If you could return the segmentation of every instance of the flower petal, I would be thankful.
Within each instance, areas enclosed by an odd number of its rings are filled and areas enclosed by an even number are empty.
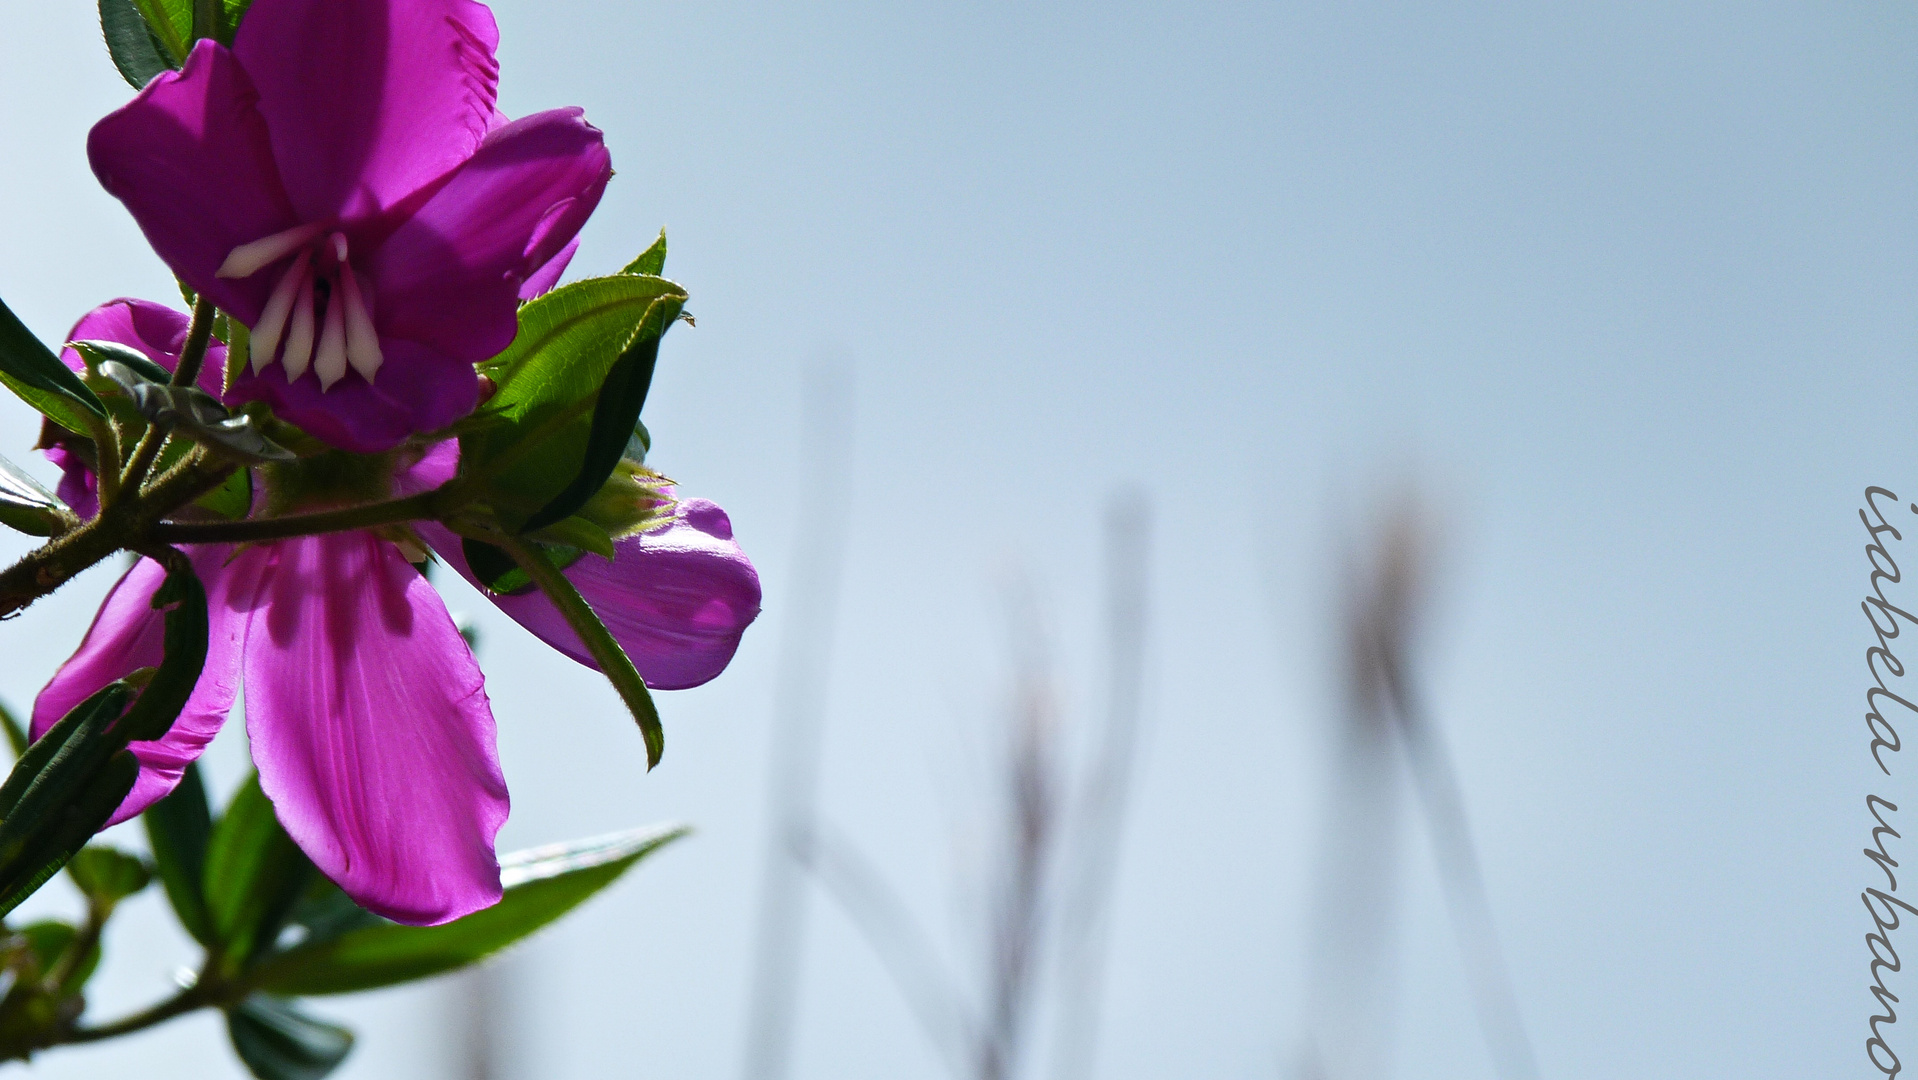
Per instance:
[[[560,109],[528,116],[491,132],[471,159],[378,246],[365,268],[376,303],[374,318],[382,336],[406,338],[471,363],[488,359],[510,345],[517,328],[516,312],[521,286],[566,247],[595,208],[612,170],[600,132],[585,122],[579,109]]]
[[[83,520],[89,520],[98,515],[99,505],[96,478],[93,471],[77,453],[61,442],[44,447],[43,453],[62,473],[55,494]]]
[[[612,633],[651,688],[669,690],[694,687],[717,676],[729,664],[745,629],[758,615],[761,593],[757,573],[732,536],[729,518],[719,506],[704,499],[680,501],[671,526],[618,541],[614,561],[587,554],[564,571]],[[549,644],[582,663],[597,668],[579,639],[545,595],[535,591],[506,596],[487,594],[497,606]],[[449,565],[473,582],[457,536],[436,523],[419,522],[415,527]]]
[[[470,363],[455,359],[409,341],[384,338],[381,342],[384,360],[375,383],[369,383],[356,371],[350,371],[329,389],[322,390],[318,378],[306,377],[288,381],[284,368],[277,364],[256,373],[250,369],[237,377],[227,399],[230,404],[262,399],[272,405],[276,415],[332,445],[352,452],[369,453],[387,451],[414,433],[439,429],[470,413],[478,402],[478,379]]]
[[[195,760],[225,722],[239,685],[240,653],[259,579],[260,552],[245,552],[228,564],[229,546],[194,548],[190,558],[209,595],[209,647],[202,675],[180,716],[163,739],[129,744],[142,768],[134,787],[107,824],[114,824],[132,817],[172,790],[179,782],[187,764]],[[142,558],[109,593],[79,649],[57,673],[36,699],[29,732],[36,740],[84,698],[138,668],[159,665],[163,656],[163,613],[151,608],[152,596],[166,577],[163,569],[154,561]]]
[[[454,169],[477,149],[495,111],[498,32],[490,10],[470,0],[276,0],[249,10],[234,43],[234,51],[256,85],[280,172],[302,221],[359,219],[385,211]]]
[[[248,325],[257,320],[275,277],[269,273],[238,280],[217,278],[217,270],[235,247],[299,224],[283,190],[253,86],[232,53],[210,39],[198,43],[180,72],[161,72],[133,101],[95,124],[88,138],[89,160],[102,186],[126,205],[155,251],[187,283]]]
[[[555,255],[526,279],[519,288],[518,297],[523,301],[532,299],[550,290],[557,284],[578,248],[579,241],[576,235]]]
[[[80,318],[68,335],[68,341],[103,340],[130,346],[139,350],[168,371],[177,369],[191,321],[187,315],[163,304],[138,299],[120,298],[99,306]],[[221,391],[228,347],[216,339],[210,339],[198,383],[200,387],[217,397]],[[84,361],[73,349],[64,349],[59,356],[66,365],[77,372],[85,371]]]
[[[391,544],[362,532],[304,537],[271,545],[274,567],[262,591],[262,612],[249,633],[243,664],[247,689],[247,728],[264,789],[290,835],[321,870],[363,906],[396,921],[419,925],[439,924],[494,903],[502,895],[493,839],[508,814],[507,790],[497,760],[494,723],[480,671],[437,595]]]

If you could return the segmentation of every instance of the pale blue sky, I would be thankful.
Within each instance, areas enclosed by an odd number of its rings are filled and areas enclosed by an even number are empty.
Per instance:
[[[507,112],[578,103],[607,134],[617,171],[573,271],[614,270],[664,223],[699,326],[668,339],[647,417],[661,468],[726,507],[766,580],[766,614],[717,684],[662,698],[670,748],[654,775],[613,695],[461,590],[448,602],[479,617],[515,812],[502,839],[511,848],[673,817],[701,831],[512,960],[524,1077],[734,1077],[741,1041],[771,695],[797,509],[814,484],[796,468],[801,373],[824,357],[852,368],[859,403],[845,598],[830,687],[823,806],[880,861],[957,958],[978,912],[954,883],[975,843],[1006,663],[996,584],[1014,567],[1041,583],[1076,717],[1097,707],[1098,513],[1114,487],[1145,485],[1158,512],[1148,750],[1123,859],[1101,1077],[1277,1077],[1299,1027],[1307,877],[1317,833],[1333,548],[1373,489],[1413,470],[1447,500],[1451,551],[1428,669],[1465,783],[1492,898],[1547,1078],[1862,1075],[1865,750],[1860,736],[1862,539],[1853,511],[1866,484],[1918,488],[1910,403],[1918,389],[1918,15],[1906,4],[961,4],[679,5],[498,3]],[[86,126],[125,99],[84,0],[15,5],[0,86],[0,294],[49,341],[101,299],[171,296],[165,273],[83,161]],[[940,1075],[893,989],[847,922],[822,905],[815,917],[795,1076],[836,1080]],[[1413,1080],[1489,1077],[1421,837],[1408,872],[1397,1075]],[[451,1076],[445,987],[322,1003],[363,1030],[343,1078]],[[40,1075],[238,1076],[215,1021],[203,1018],[103,1048],[50,1055]],[[109,576],[99,573],[0,629],[0,696],[21,707],[76,642]],[[98,1000],[110,1013],[160,994],[169,967],[189,960],[146,897],[118,927]],[[26,457],[28,411],[0,402],[7,457]],[[230,783],[245,751],[228,739],[213,760]]]

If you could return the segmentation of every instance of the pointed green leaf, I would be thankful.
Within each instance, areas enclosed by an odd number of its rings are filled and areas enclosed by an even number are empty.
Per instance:
[[[201,884],[206,905],[208,933],[229,970],[238,971],[256,951],[271,946],[277,932],[306,887],[312,867],[281,826],[255,772],[240,789],[210,834]]]
[[[576,513],[598,491],[624,456],[634,435],[652,381],[660,344],[659,333],[672,324],[669,318],[654,335],[635,338],[611,368],[599,392],[589,425],[581,466],[570,483],[524,525],[526,530],[535,530]],[[647,335],[645,326],[637,333]]]
[[[165,385],[170,382],[171,376],[168,371],[139,350],[122,343],[105,340],[77,340],[66,343],[75,350],[89,366],[89,370],[98,369],[123,387],[131,387],[142,381]],[[138,379],[132,380],[106,372],[102,366],[108,362],[116,362],[130,369]]]
[[[106,410],[95,394],[24,326],[4,303],[0,301],[0,381],[40,412],[77,434],[90,434],[89,416],[95,421],[107,418]]]
[[[4,735],[16,761],[25,753],[30,741],[26,725],[8,708],[4,704],[0,704],[0,728],[4,728]]]
[[[103,34],[113,63],[128,84],[137,89],[143,88],[153,77],[173,66],[150,31],[144,18],[130,0],[100,0],[99,11]]]
[[[604,461],[594,437],[608,438],[603,428],[613,420],[597,417],[603,385],[611,391],[608,413],[624,413],[649,380],[658,340],[680,311],[687,295],[679,285],[658,277],[618,275],[570,283],[526,304],[519,310],[520,331],[508,350],[480,367],[498,388],[476,414],[471,430],[462,439],[462,472],[489,477],[487,498],[508,528],[517,532],[538,514],[542,525],[571,515],[602,483],[620,454]],[[634,427],[630,421],[616,434],[621,453]],[[609,375],[624,361],[618,381],[609,383]]]
[[[320,1080],[339,1066],[354,1046],[354,1035],[349,1029],[313,1018],[283,999],[256,992],[226,1011],[229,1036],[236,1052],[254,1076],[264,1080]]]
[[[630,263],[621,270],[622,274],[657,276],[663,274],[667,253],[667,245],[666,230],[662,228],[656,240],[643,252]]]
[[[30,535],[52,536],[73,520],[72,512],[55,496],[23,469],[4,457],[0,457],[0,523]]]
[[[685,826],[641,828],[582,841],[534,849],[501,859],[504,898],[496,905],[438,927],[415,927],[387,924],[348,932],[330,941],[299,946],[264,961],[249,981],[262,989],[282,994],[325,994],[361,991],[415,980],[460,968],[483,958],[545,926],[615,880],[641,858],[687,833]]]
[[[59,806],[56,812],[48,815],[20,857],[8,861],[4,887],[0,887],[0,917],[11,911],[61,869],[105,824],[132,789],[139,773],[139,762],[130,751],[120,750],[95,772],[73,800]]]
[[[152,805],[142,815],[159,876],[170,903],[183,927],[201,944],[211,944],[205,902],[201,888],[212,825],[210,808],[200,771],[196,762],[187,765],[181,783],[169,794]]]

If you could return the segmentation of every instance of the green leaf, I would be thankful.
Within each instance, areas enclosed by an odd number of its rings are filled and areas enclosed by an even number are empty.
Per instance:
[[[66,868],[74,883],[95,907],[109,912],[119,901],[144,889],[151,882],[152,870],[146,862],[137,856],[103,845],[88,845],[76,853]]]
[[[244,16],[250,7],[252,0],[222,0],[222,13],[219,39],[225,44],[231,45]]]
[[[354,1035],[349,1029],[313,1018],[281,998],[255,993],[226,1010],[229,1036],[236,1052],[254,1076],[264,1080],[320,1080],[339,1066],[354,1046]]]
[[[33,955],[36,972],[30,973],[37,977],[50,973],[79,938],[79,931],[75,926],[56,920],[41,920],[23,926],[18,931]],[[97,939],[91,943],[87,954],[55,992],[56,997],[63,997],[79,991],[95,971],[101,958],[101,945]]]
[[[5,915],[52,877],[104,825],[132,789],[140,770],[139,762],[130,751],[120,750],[96,771],[74,799],[62,805],[42,823],[44,827],[36,831],[31,844],[18,858],[7,861],[5,886],[0,888],[0,916]]]
[[[642,828],[577,842],[534,849],[501,859],[504,896],[498,904],[438,927],[415,927],[387,924],[349,932],[326,942],[300,946],[264,961],[251,981],[262,989],[283,994],[325,994],[355,992],[417,980],[469,965],[542,928],[614,881],[639,859],[687,833],[685,826]]]
[[[572,283],[545,294],[519,308],[519,333],[507,351],[480,367],[498,389],[476,414],[473,427],[462,439],[462,472],[489,478],[487,498],[509,530],[518,532],[537,514],[549,523],[571,515],[565,503],[575,498],[582,504],[603,482],[619,455],[602,462],[595,436],[606,437],[597,409],[616,364],[626,363],[607,409],[622,413],[630,405],[642,371],[650,379],[649,353],[656,355],[656,341],[681,310],[687,294],[680,286],[663,278],[617,275]],[[617,436],[621,453],[633,429],[629,421]]]
[[[572,516],[539,528],[531,537],[542,544],[566,546],[590,552],[611,561],[615,555],[614,541],[605,528],[587,519],[577,516]]]
[[[201,888],[212,825],[210,809],[198,762],[188,764],[180,784],[172,792],[149,807],[142,815],[158,874],[170,903],[183,927],[201,944],[211,944],[204,895]]]
[[[91,432],[91,423],[107,419],[106,410],[96,395],[25,327],[4,303],[0,301],[0,381],[40,412],[72,431],[85,435]]]
[[[23,469],[4,457],[0,457],[0,523],[24,533],[37,536],[52,536],[74,518],[71,511],[55,496]]]
[[[184,557],[178,557],[154,595],[150,606],[163,612],[163,661],[114,733],[123,747],[127,741],[160,739],[167,733],[195,687],[202,672],[208,644],[208,619],[206,594],[190,564]]]
[[[24,754],[31,740],[27,728],[15,714],[3,704],[0,704],[0,728],[4,728],[5,737],[16,761]]]
[[[581,467],[570,483],[525,524],[526,530],[535,530],[576,513],[599,490],[623,458],[633,437],[652,381],[663,329],[672,324],[669,319],[653,336],[637,337],[611,368],[600,390],[588,429]]]
[[[622,269],[621,274],[657,276],[663,274],[667,253],[667,245],[666,230],[662,228],[657,239],[643,252],[630,263]]]
[[[100,0],[99,8],[102,30],[113,63],[125,80],[136,89],[143,88],[155,75],[174,67],[149,29],[145,19],[130,0]]]
[[[193,0],[130,0],[146,21],[169,66],[177,68],[186,58],[192,42]]]
[[[312,867],[281,826],[255,772],[235,796],[209,838],[201,886],[206,905],[208,934],[229,970],[238,971],[259,950],[268,947],[307,884]]]
[[[141,380],[164,385],[171,381],[171,373],[139,350],[119,342],[88,339],[67,342],[67,346],[75,350],[88,365],[90,370],[98,370],[109,361],[119,363],[131,369]],[[115,377],[115,382],[122,386],[133,385],[128,380]]]

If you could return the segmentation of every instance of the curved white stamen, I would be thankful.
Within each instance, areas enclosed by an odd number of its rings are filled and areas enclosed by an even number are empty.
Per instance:
[[[257,375],[274,360],[274,353],[286,328],[287,319],[310,264],[310,257],[302,253],[285,271],[271,294],[253,330],[250,342],[252,371]]]
[[[334,232],[329,239],[337,261],[343,264],[347,261],[348,249],[347,239],[342,233]]]
[[[282,361],[289,384],[298,379],[310,364],[314,334],[314,280],[312,274],[305,274],[294,306]]]
[[[347,369],[347,350],[344,306],[339,295],[343,290],[336,286],[332,291],[313,367],[324,393],[343,377]]]
[[[305,245],[326,229],[325,223],[314,223],[299,226],[235,247],[215,273],[218,278],[244,279]]]
[[[378,336],[355,273],[351,267],[343,264],[340,279],[345,322],[347,358],[352,367],[371,384],[383,362]]]

